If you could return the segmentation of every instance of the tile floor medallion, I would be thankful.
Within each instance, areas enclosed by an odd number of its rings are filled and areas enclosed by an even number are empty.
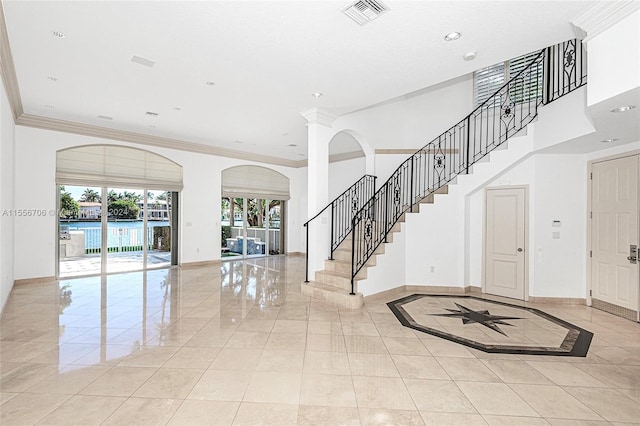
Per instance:
[[[388,303],[390,309],[404,326],[435,336],[489,353],[586,357],[593,336],[592,333],[537,309],[473,296],[413,294]]]

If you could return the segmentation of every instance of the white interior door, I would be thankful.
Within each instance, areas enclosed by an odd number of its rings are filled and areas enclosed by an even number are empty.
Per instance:
[[[523,300],[525,299],[526,261],[525,243],[526,237],[526,212],[525,208],[526,188],[502,188],[486,190],[485,251],[485,293]]]
[[[639,155],[595,163],[592,167],[592,213],[591,228],[592,248],[591,275],[592,299],[598,300],[637,312],[639,308],[639,280],[638,263],[631,260],[630,246],[639,244],[638,211]]]

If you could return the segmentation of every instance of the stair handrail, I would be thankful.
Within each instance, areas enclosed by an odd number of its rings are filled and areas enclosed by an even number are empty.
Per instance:
[[[351,233],[352,216],[353,212],[357,211],[372,195],[375,191],[375,184],[377,177],[369,174],[365,174],[352,185],[339,195],[313,217],[306,221],[303,225],[306,229],[305,273],[305,282],[309,282],[309,224],[323,214],[327,209],[331,208],[330,255],[329,259],[333,260],[333,254],[338,245]],[[345,209],[343,207],[348,207],[347,211],[351,213],[347,219],[335,214]],[[349,196],[354,194],[355,197]],[[356,200],[356,204],[352,203]]]
[[[538,115],[538,107],[552,102],[586,84],[586,64],[585,53],[577,38],[540,50],[531,62],[463,119],[417,151],[400,165],[389,178],[352,217],[351,295],[355,295],[354,284],[356,276],[381,243],[387,242],[388,234],[403,214],[413,210],[415,204],[430,196],[461,173],[468,173],[471,166],[525,127]],[[487,122],[484,130],[482,114],[492,108],[493,123]],[[485,132],[489,140],[489,123],[494,138],[483,147],[481,143]],[[471,134],[472,120],[480,123],[480,129],[474,128]],[[428,182],[430,173],[438,181],[429,186]],[[497,142],[495,138],[496,123],[498,128]],[[528,85],[524,80],[525,75],[529,77]],[[516,126],[518,114],[520,119],[519,126]],[[378,226],[381,218],[384,227]],[[407,183],[409,187],[408,197],[406,189]],[[393,190],[393,200],[389,199]],[[476,138],[481,139],[476,145]],[[496,104],[500,105],[497,112]],[[455,153],[462,154],[455,157]]]

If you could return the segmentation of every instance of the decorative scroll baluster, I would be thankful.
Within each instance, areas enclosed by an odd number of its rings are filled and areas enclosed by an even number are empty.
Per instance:
[[[355,214],[362,208],[364,202],[372,197],[375,191],[375,183],[376,177],[371,175],[365,175],[335,199],[317,214],[306,222],[303,226],[306,228],[306,267],[305,282],[309,282],[309,252],[310,248],[309,243],[309,232],[310,224],[329,208],[331,209],[330,240],[330,255],[329,259],[333,260],[333,254],[336,249],[351,232],[351,228]]]

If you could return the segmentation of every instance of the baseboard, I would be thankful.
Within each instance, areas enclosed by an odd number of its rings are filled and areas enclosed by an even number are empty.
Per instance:
[[[14,285],[32,284],[36,284],[49,283],[53,281],[56,281],[56,277],[52,276],[48,277],[40,277],[24,279],[20,279],[14,280]]]
[[[406,286],[403,285],[398,287],[370,295],[364,297],[365,305],[367,302],[378,302],[387,299],[392,300],[396,298],[404,296],[404,293],[406,293]]]
[[[555,304],[566,305],[586,305],[586,298],[571,298],[549,297],[536,297],[530,296],[528,302],[535,303]]]
[[[472,293],[481,293],[481,288],[472,286],[463,287],[443,286],[431,286],[409,285],[405,285],[394,288],[370,295],[365,296],[364,300],[369,302],[378,301],[385,299],[391,299],[403,296],[407,293],[418,293],[443,294],[462,295]]]
[[[593,298],[592,301],[592,307],[626,319],[633,321],[638,321],[638,315],[636,311],[626,308],[622,307],[603,301]]]
[[[300,257],[304,257],[305,255],[305,253],[303,252],[287,252],[286,255],[289,256]]]
[[[466,287],[442,286],[430,286],[410,285],[406,285],[406,292],[423,292],[434,294],[454,294],[458,295],[467,293]]]
[[[196,262],[192,262],[182,263],[179,267],[186,269],[199,267],[216,266],[221,264],[221,259],[216,260],[200,261]]]

